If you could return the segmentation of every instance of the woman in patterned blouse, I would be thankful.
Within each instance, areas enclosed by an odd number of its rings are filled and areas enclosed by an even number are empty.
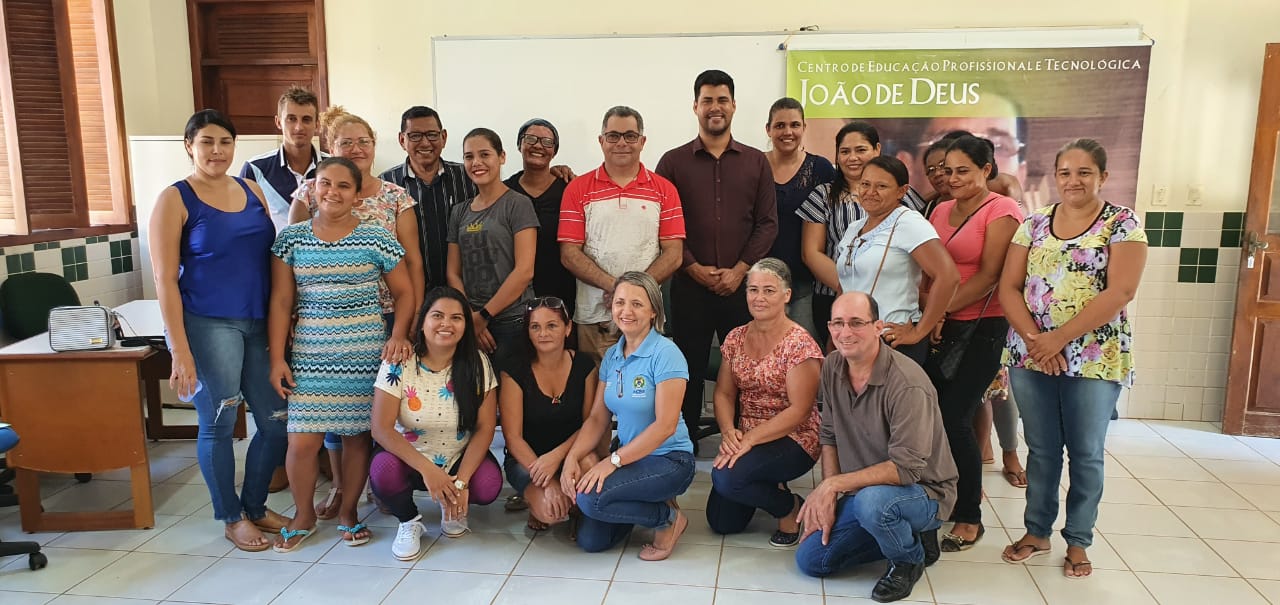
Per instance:
[[[746,297],[753,320],[729,333],[721,347],[722,358],[714,396],[715,415],[722,435],[720,450],[713,463],[712,484],[706,510],[709,526],[720,535],[743,532],[758,507],[778,520],[778,526],[769,543],[775,547],[791,547],[798,542],[800,530],[797,518],[803,499],[787,490],[786,483],[810,471],[819,457],[819,416],[815,401],[823,355],[821,349],[807,331],[786,316],[785,308],[791,294],[790,272],[785,263],[773,257],[759,260],[747,273]]]
[[[1136,292],[1147,255],[1146,237],[1133,210],[1106,202],[1098,195],[1107,178],[1105,149],[1094,139],[1078,139],[1061,148],[1055,160],[1055,176],[1061,202],[1035,212],[1024,221],[1011,242],[998,291],[1011,327],[1003,363],[1010,367],[1011,384],[1023,419],[1025,437],[1029,449],[1027,502],[1024,515],[1026,535],[1006,548],[1002,557],[1009,562],[1020,562],[1050,550],[1049,536],[1058,511],[1064,446],[1070,460],[1066,518],[1062,534],[1067,544],[1063,575],[1069,578],[1087,577],[1093,571],[1084,551],[1090,546],[1103,488],[1104,443],[1109,422],[1122,386],[1133,384],[1132,332],[1125,308]]]
[[[391,551],[400,560],[416,560],[424,527],[412,492],[425,490],[440,505],[442,534],[454,539],[470,531],[467,518],[469,504],[487,504],[496,499],[503,483],[497,460],[489,450],[497,425],[497,378],[487,358],[478,348],[470,306],[462,293],[450,287],[437,287],[428,292],[412,334],[413,355],[403,363],[382,363],[375,385],[371,432],[381,448],[371,462],[370,477],[374,493],[401,523]]]

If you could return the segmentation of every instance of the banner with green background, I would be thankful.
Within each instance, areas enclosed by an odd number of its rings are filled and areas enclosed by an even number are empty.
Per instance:
[[[1028,211],[1056,201],[1057,193],[1052,177],[1055,152],[1069,140],[1085,137],[1099,140],[1108,151],[1110,176],[1102,192],[1111,202],[1132,207],[1136,196],[1138,161],[1146,99],[1150,46],[994,49],[800,50],[787,52],[787,94],[804,104],[807,123],[803,143],[807,151],[835,160],[836,135],[849,120],[868,120],[878,131],[883,153],[900,158],[910,169],[911,185],[926,196],[933,193],[922,164],[924,151],[949,131],[965,130],[993,141],[999,171],[1017,178],[1024,193],[1019,200]]]

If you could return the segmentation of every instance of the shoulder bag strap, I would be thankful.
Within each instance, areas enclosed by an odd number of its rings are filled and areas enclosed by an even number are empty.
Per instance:
[[[889,250],[893,235],[896,231],[897,224],[901,219],[903,213],[900,211],[892,226],[891,230],[885,243],[885,248],[874,278],[873,283],[868,294],[869,297],[873,294],[875,289]]]

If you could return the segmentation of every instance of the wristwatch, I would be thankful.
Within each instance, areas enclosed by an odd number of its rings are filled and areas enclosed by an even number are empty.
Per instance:
[[[622,461],[619,453],[615,451],[611,455],[609,459],[611,464],[617,468],[622,468]]]
[[[478,313],[481,317],[487,321],[493,321],[493,316],[486,308],[482,306],[478,311]]]
[[[453,484],[456,489],[461,490],[466,490],[468,483],[460,479],[456,479]]]

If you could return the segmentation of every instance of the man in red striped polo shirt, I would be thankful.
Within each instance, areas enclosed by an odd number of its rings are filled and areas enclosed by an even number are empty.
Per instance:
[[[646,140],[641,114],[629,107],[616,105],[605,113],[599,140],[605,160],[600,167],[573,180],[567,187],[562,201],[558,234],[562,263],[577,279],[577,296],[574,320],[578,328],[579,349],[599,363],[607,349],[618,341],[618,332],[611,319],[609,302],[616,277],[627,271],[644,271],[660,283],[669,278],[679,266],[682,258],[685,230],[681,204],[677,191],[671,182],[644,167],[639,159]]]

